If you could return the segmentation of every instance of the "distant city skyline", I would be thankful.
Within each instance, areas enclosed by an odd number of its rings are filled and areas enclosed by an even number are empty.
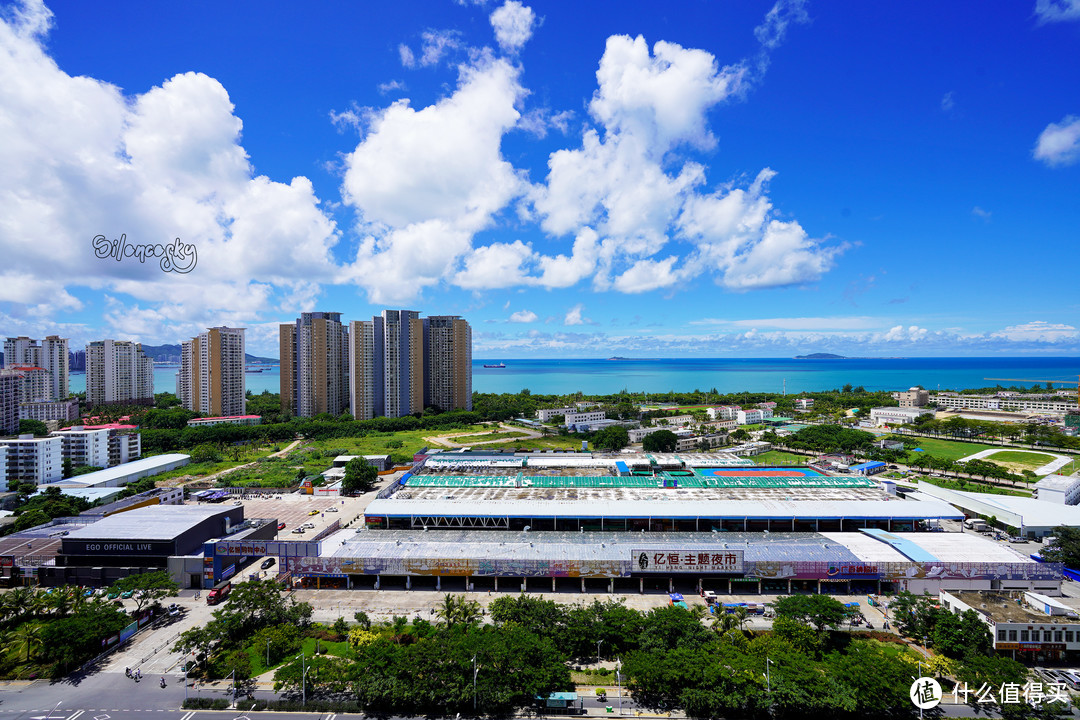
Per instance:
[[[558,4],[479,0],[376,5],[335,2],[303,7],[290,4],[159,5],[144,14],[124,5],[14,0],[0,6],[0,114],[6,122],[0,153],[0,337],[69,337],[72,352],[104,338],[156,345],[180,343],[216,326],[244,327],[247,353],[277,358],[280,326],[316,309],[341,314],[342,322],[371,318],[388,306],[469,319],[474,358],[785,357],[822,351],[857,357],[1080,356],[1080,301],[1068,286],[1080,223],[1080,79],[1080,0],[857,6],[805,1]]]

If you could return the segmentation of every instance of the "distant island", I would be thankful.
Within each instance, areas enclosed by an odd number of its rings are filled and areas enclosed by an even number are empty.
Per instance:
[[[608,361],[621,361],[630,360],[630,358],[628,358],[620,356],[615,356],[608,358]]]
[[[796,356],[794,359],[849,359],[844,356],[828,353],[814,353],[812,354]]]

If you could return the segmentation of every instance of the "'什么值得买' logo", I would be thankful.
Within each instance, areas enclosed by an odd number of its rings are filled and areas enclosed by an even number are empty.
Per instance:
[[[909,694],[912,701],[915,706],[923,710],[934,708],[939,704],[942,698],[942,692],[940,684],[933,678],[920,677],[913,682],[910,689]]]
[[[118,240],[109,240],[103,235],[96,235],[92,241],[95,256],[102,259],[112,257],[119,261],[126,257],[135,257],[142,263],[147,258],[160,258],[159,265],[162,271],[185,274],[191,271],[197,265],[197,252],[194,244],[182,243],[178,237],[169,245],[156,244],[142,245],[134,245],[126,242],[126,234],[122,234]]]

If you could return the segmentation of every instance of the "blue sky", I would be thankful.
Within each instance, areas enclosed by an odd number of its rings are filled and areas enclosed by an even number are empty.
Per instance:
[[[106,337],[173,343],[218,323],[247,327],[250,351],[276,356],[277,325],[305,310],[331,310],[359,320],[390,306],[465,317],[473,324],[476,357],[782,356],[821,351],[864,356],[1080,354],[1080,296],[1073,290],[1080,222],[1080,0],[1039,0],[1035,3],[557,2],[281,3],[16,3],[0,1],[0,315],[0,335],[66,334],[74,345]],[[166,272],[157,257],[115,259],[109,243],[122,237],[128,245],[192,248]]]

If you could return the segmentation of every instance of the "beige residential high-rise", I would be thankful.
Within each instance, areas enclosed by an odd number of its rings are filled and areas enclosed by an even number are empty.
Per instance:
[[[437,408],[444,411],[472,409],[472,378],[471,328],[468,322],[458,316],[430,316],[423,319],[424,380],[424,406]]]
[[[49,374],[47,396],[38,400],[53,401],[65,399],[69,396],[69,366],[68,339],[55,336],[47,336],[44,340],[40,341],[21,336],[6,339],[4,343],[4,367],[9,368],[19,365],[44,368]]]
[[[353,321],[348,324],[349,398],[350,411],[356,420],[365,420],[375,417],[376,356],[375,319],[368,321]]]
[[[91,406],[116,403],[153,403],[154,393],[153,361],[143,353],[141,344],[128,341],[106,340],[90,342],[86,347],[86,391],[87,403]]]
[[[381,317],[382,335],[382,379],[381,388],[377,387],[375,399],[376,415],[384,415],[388,417],[399,417],[423,411],[423,324],[417,311],[397,310],[384,310]],[[383,411],[379,413],[380,389]]]
[[[336,416],[349,410],[349,359],[347,333],[337,312],[304,312],[294,325],[280,325],[279,346],[281,355],[280,382],[282,409],[299,417],[312,417],[323,412]]]
[[[244,328],[215,327],[182,344],[181,368],[177,384],[182,405],[188,409],[209,416],[223,416],[244,415],[246,410],[245,359]]]

